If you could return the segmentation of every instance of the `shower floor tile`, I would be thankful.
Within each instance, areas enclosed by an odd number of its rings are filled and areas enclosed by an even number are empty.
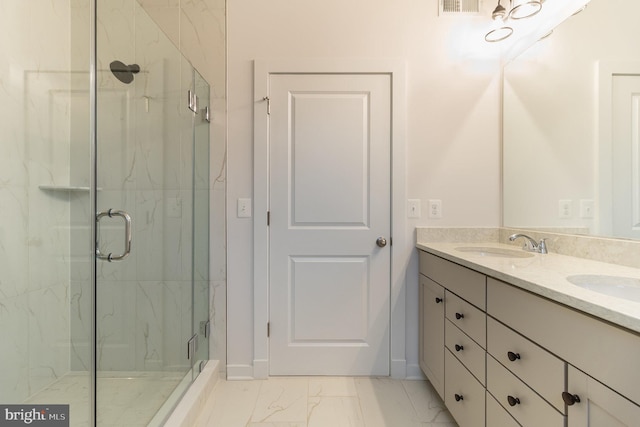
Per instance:
[[[128,427],[147,426],[157,412],[182,379],[173,373],[159,372],[146,372],[142,373],[130,372],[116,372],[107,374],[103,373],[98,375],[97,402],[98,426],[105,427],[124,426]],[[70,426],[75,427],[88,426],[90,414],[89,406],[90,402],[90,380],[87,373],[69,373],[59,379],[31,397],[24,403],[55,404],[70,404]]]

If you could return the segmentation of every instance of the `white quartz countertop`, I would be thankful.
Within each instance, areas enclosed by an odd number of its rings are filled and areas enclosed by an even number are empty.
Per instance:
[[[610,296],[576,286],[568,281],[567,277],[573,275],[605,275],[640,279],[640,269],[622,266],[552,253],[546,254],[530,253],[534,256],[523,258],[509,258],[493,256],[485,256],[478,253],[460,251],[455,248],[468,247],[490,247],[503,249],[522,250],[517,246],[495,243],[424,243],[418,242],[417,248],[510,284],[623,327],[640,333],[640,302]]]

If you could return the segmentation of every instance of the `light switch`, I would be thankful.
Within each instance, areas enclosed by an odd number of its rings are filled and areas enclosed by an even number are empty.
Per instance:
[[[590,219],[594,218],[595,203],[594,200],[588,199],[581,199],[580,202],[580,217],[586,219]]]
[[[240,218],[250,218],[252,209],[251,206],[251,199],[247,198],[238,198],[237,201],[237,217]]]
[[[408,218],[420,218],[421,216],[421,206],[420,199],[409,199],[408,202]]]

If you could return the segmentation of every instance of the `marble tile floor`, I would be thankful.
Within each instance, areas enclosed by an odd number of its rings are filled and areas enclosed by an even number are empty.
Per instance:
[[[97,405],[98,425],[102,427],[146,427],[182,379],[174,373],[160,372],[112,372],[99,374],[97,386]],[[70,404],[70,426],[75,427],[88,426],[90,414],[90,381],[88,373],[69,373],[63,376],[47,387],[30,397],[25,403],[56,404]]]
[[[428,381],[394,380],[387,378],[345,377],[273,377],[266,380],[246,381],[230,381],[220,380],[211,394],[198,418],[196,427],[458,427]]]

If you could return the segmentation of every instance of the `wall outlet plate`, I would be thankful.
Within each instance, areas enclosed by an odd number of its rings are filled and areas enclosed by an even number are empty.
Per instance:
[[[428,215],[430,219],[441,219],[442,217],[442,201],[437,199],[430,199],[428,203],[429,211],[429,215]]]
[[[572,216],[572,200],[568,199],[561,199],[563,200],[559,200],[558,213],[559,218],[562,219],[570,219]]]

